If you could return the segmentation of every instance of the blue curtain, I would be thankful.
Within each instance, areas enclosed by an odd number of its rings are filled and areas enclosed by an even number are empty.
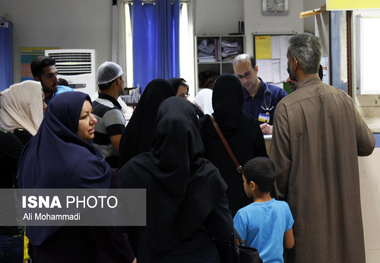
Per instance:
[[[0,24],[0,91],[6,90],[9,86],[13,84],[13,54],[12,33],[13,25],[10,21],[5,21]]]
[[[134,0],[131,9],[132,28],[133,40],[133,59],[134,85],[140,84],[142,91],[151,80],[158,78],[163,78],[167,79],[179,76],[179,0],[157,0],[155,4],[142,4],[141,0]]]

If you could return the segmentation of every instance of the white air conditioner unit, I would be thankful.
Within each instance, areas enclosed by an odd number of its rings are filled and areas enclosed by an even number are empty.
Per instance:
[[[54,58],[56,62],[56,67],[58,70],[58,78],[62,78],[67,80],[70,87],[76,91],[80,91],[86,93],[91,96],[96,93],[97,89],[95,71],[95,50],[91,49],[59,49],[55,50],[45,50],[45,55]]]

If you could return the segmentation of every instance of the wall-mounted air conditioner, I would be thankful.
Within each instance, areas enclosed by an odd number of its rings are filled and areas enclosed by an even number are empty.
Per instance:
[[[97,90],[95,71],[95,50],[91,49],[58,49],[56,50],[45,50],[45,55],[54,58],[56,62],[56,66],[58,70],[58,78],[63,78],[67,80],[69,84],[75,91],[79,91],[84,92],[92,96]]]

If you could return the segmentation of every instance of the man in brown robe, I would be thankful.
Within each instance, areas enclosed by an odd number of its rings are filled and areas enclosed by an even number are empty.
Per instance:
[[[271,147],[271,157],[275,164],[276,170],[275,193],[277,198],[288,202],[295,220],[294,228],[295,240],[295,247],[287,253],[286,262],[309,263],[327,262],[346,263],[365,263],[364,241],[361,211],[358,160],[358,156],[366,156],[371,154],[375,145],[375,138],[356,110],[353,100],[344,91],[322,83],[318,76],[318,71],[321,55],[321,45],[318,37],[306,33],[296,35],[290,39],[290,45],[288,49],[288,70],[290,77],[298,82],[295,91],[281,101],[277,106],[274,119],[273,132]]]

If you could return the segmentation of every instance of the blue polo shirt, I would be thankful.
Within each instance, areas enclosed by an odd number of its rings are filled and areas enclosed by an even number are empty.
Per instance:
[[[51,98],[49,100],[45,101],[46,105],[50,105],[49,104],[54,97],[59,94],[65,92],[70,92],[75,90],[67,86],[59,85],[58,84],[58,88],[56,92],[52,94]]]
[[[273,126],[273,120],[275,109],[279,101],[283,98],[288,95],[285,90],[272,84],[266,83],[260,78],[261,84],[257,93],[253,99],[242,85],[244,97],[243,110],[246,114],[250,115],[261,123],[268,123]],[[265,92],[267,84],[269,91]],[[272,95],[271,97],[270,92]]]

